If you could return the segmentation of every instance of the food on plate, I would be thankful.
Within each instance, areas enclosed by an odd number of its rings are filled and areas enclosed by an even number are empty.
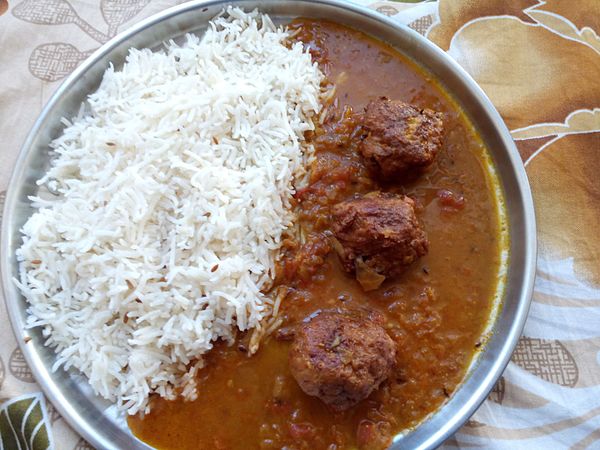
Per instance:
[[[370,317],[362,317],[360,313],[352,311],[341,312],[337,311],[323,311],[310,318],[299,327],[289,351],[290,369],[292,375],[306,394],[317,397],[336,411],[344,411],[363,400],[387,378],[391,375],[396,359],[396,346],[383,327],[384,320],[380,314],[375,314]]]
[[[333,233],[341,246],[339,255],[347,272],[355,273],[359,282],[370,275],[380,282],[368,285],[369,289],[378,288],[385,277],[395,276],[428,252],[428,239],[417,219],[414,201],[408,197],[374,192],[364,196],[340,202],[332,208]]]
[[[305,175],[293,193],[294,226],[283,240],[270,296],[279,300],[272,332],[264,335],[257,352],[248,357],[250,333],[239,333],[234,343],[216,342],[198,375],[198,398],[191,402],[153,397],[149,415],[129,417],[129,425],[135,436],[158,448],[284,449],[291,448],[383,449],[390,444],[394,435],[414,427],[435,411],[455,392],[485,339],[487,324],[494,311],[503,255],[501,220],[502,198],[486,150],[467,118],[436,81],[391,47],[344,26],[324,20],[296,19],[288,27],[291,42],[302,42],[324,75],[323,86],[329,86],[314,130],[305,135],[313,147]],[[400,177],[386,178],[372,168],[360,150],[366,135],[364,124],[365,106],[382,98],[410,105],[409,112],[431,110],[431,137],[423,135],[422,149],[437,148],[437,154],[426,170],[415,168]],[[376,256],[382,275],[365,264]],[[387,123],[393,131],[405,125]],[[341,220],[348,217],[347,228],[340,227]],[[352,258],[344,259],[347,250],[353,250]],[[368,364],[373,372],[361,370]],[[443,134],[438,119],[443,117]],[[404,262],[396,257],[408,255]]]
[[[289,46],[289,33],[274,26],[266,16],[230,8],[229,14],[215,19],[202,38],[189,34],[181,45],[171,43],[161,51],[131,49],[121,70],[109,67],[98,90],[88,97],[85,114],[72,120],[53,144],[54,156],[51,167],[38,184],[49,185],[61,195],[33,198],[35,211],[23,227],[23,243],[17,252],[21,276],[19,285],[29,304],[29,325],[43,327],[47,345],[54,347],[58,355],[56,366],[73,367],[86,374],[94,391],[132,413],[146,411],[150,394],[172,399],[179,395],[189,399],[197,397],[196,374],[203,364],[202,357],[218,339],[234,342],[237,330],[255,332],[253,350],[276,304],[266,293],[271,285],[282,237],[293,221],[292,207],[293,181],[302,179],[307,154],[304,133],[314,129],[314,117],[320,111],[323,75],[299,41]]]
[[[69,121],[53,143],[52,162],[32,203],[35,210],[23,227],[23,243],[16,253],[20,264],[19,286],[29,303],[29,327],[41,327],[47,344],[57,351],[56,367],[73,368],[85,374],[93,390],[127,413],[132,434],[156,448],[177,449],[385,448],[397,433],[415,426],[441,406],[459,386],[486,336],[505,259],[502,197],[486,150],[469,121],[436,80],[391,47],[360,32],[326,20],[298,19],[278,27],[266,15],[230,7],[212,21],[202,37],[191,35],[158,51],[132,49],[121,68],[109,67],[98,90],[90,95],[80,115]]]
[[[401,101],[393,101],[383,97],[370,101],[365,108],[362,126],[365,132],[365,136],[360,146],[360,150],[369,168],[383,178],[389,180],[393,179],[397,180],[404,176],[417,174],[424,169],[430,166],[441,149],[443,140],[443,123],[442,114],[427,108],[419,108]]]

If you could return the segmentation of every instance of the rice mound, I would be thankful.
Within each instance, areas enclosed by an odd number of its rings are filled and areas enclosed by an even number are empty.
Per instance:
[[[168,399],[180,395],[193,400],[201,389],[195,385],[194,375],[202,365],[201,355],[210,350],[216,338],[232,341],[237,330],[260,330],[273,313],[274,301],[262,293],[270,286],[283,234],[294,219],[290,204],[294,181],[303,176],[303,159],[310,152],[302,133],[314,129],[313,120],[319,112],[323,75],[300,43],[288,43],[289,32],[273,24],[267,15],[231,8],[213,20],[202,38],[187,34],[185,44],[168,43],[164,52],[131,49],[121,72],[109,67],[98,90],[87,98],[87,111],[67,124],[62,135],[53,142],[54,158],[47,174],[39,181],[40,193],[31,199],[36,211],[23,226],[23,243],[17,252],[20,268],[19,288],[30,304],[28,326],[42,327],[46,343],[58,353],[55,367],[76,368],[86,376],[94,391],[130,414],[148,410],[148,396],[154,392]],[[41,194],[45,187],[59,195]]]

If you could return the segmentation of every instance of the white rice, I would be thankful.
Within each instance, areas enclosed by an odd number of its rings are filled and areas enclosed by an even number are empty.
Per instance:
[[[76,368],[87,376],[94,391],[131,414],[148,410],[148,398],[153,392],[170,399],[180,394],[191,400],[199,394],[193,377],[216,339],[233,340],[237,330],[260,330],[272,314],[273,301],[261,292],[270,286],[282,235],[293,220],[290,203],[294,182],[303,172],[303,132],[314,129],[313,120],[320,108],[322,74],[299,42],[287,48],[288,31],[275,27],[267,16],[229,8],[223,16],[214,19],[203,38],[188,34],[185,45],[168,44],[165,52],[131,49],[121,72],[109,68],[98,91],[88,97],[88,112],[70,123],[52,146],[57,154],[47,175],[38,182],[60,192],[57,197],[39,195],[31,200],[37,210],[23,227],[23,246],[16,252],[20,263],[20,288],[30,304],[29,327],[42,327],[46,341],[58,354],[55,367]]]

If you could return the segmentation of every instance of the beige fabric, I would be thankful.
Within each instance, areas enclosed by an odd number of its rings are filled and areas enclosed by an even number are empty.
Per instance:
[[[526,328],[509,367],[487,401],[461,431],[445,447],[520,449],[600,448],[600,242],[598,228],[600,221],[600,60],[600,0],[526,0],[441,0],[437,2],[401,2],[358,0],[431,38],[472,74],[499,109],[516,140],[528,172],[534,194],[539,227],[540,257],[534,302]],[[0,0],[0,205],[19,149],[38,113],[65,76],[103,42],[143,18],[180,2],[171,0]],[[4,302],[0,300],[0,415],[6,406],[30,394],[43,404],[38,388],[17,346],[8,322]],[[85,449],[91,447],[73,432],[50,404],[46,404],[51,446],[58,449]]]

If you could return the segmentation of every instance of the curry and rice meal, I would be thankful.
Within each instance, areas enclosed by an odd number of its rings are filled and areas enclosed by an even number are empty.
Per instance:
[[[131,49],[122,69],[108,68],[100,86],[52,145],[52,161],[32,202],[35,210],[22,229],[19,287],[29,303],[29,326],[42,328],[44,338],[57,354],[55,368],[74,369],[84,374],[94,391],[126,412],[132,433],[150,445],[167,449],[384,449],[395,434],[417,425],[453,395],[484,339],[499,284],[506,235],[500,219],[502,201],[486,150],[467,118],[436,81],[396,50],[360,32],[329,21],[296,19],[284,27],[275,26],[267,15],[230,8],[211,22],[204,36],[187,35],[183,43],[168,42],[161,51]]]

